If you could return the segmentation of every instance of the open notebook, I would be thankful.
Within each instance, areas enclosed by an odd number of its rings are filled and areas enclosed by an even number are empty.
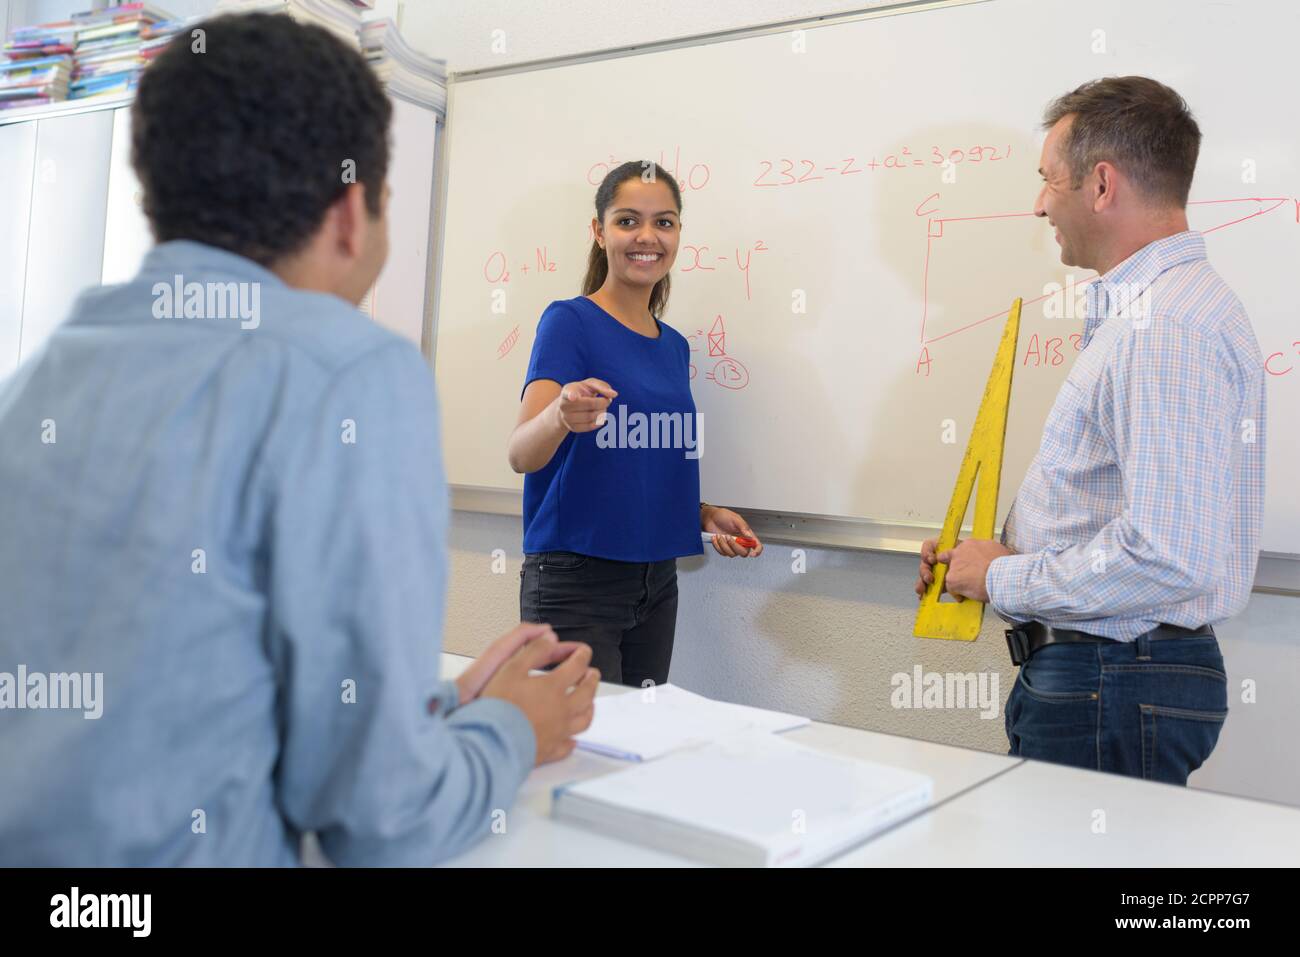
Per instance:
[[[763,731],[750,730],[602,776],[559,787],[553,793],[552,815],[614,837],[721,866],[794,866],[820,863],[926,807],[932,800],[933,786],[930,778],[912,771],[827,754]]]

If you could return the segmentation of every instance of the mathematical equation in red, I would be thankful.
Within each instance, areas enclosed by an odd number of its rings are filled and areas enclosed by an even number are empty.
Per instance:
[[[708,245],[683,244],[679,254],[679,271],[685,273],[695,271],[716,271],[720,268],[717,263],[726,263],[730,266],[723,266],[724,271],[733,265],[743,277],[747,301],[751,298],[750,271],[753,254],[766,252],[770,250],[761,239],[743,251],[738,247],[733,247],[734,256],[718,255],[713,253]]]
[[[693,163],[686,167],[684,174],[681,158],[681,146],[676,146],[670,159],[662,149],[658,156],[657,163],[674,178],[682,191],[699,191],[707,186],[711,177],[711,172],[708,163]],[[606,161],[595,162],[587,169],[587,182],[593,186],[599,186],[611,169],[615,168],[623,162],[610,153]],[[650,158],[632,158],[642,163],[647,170]]]
[[[863,156],[849,156],[830,162],[819,163],[809,159],[795,159],[759,160],[761,169],[751,185],[758,187],[777,187],[863,173],[871,173],[881,169],[892,170],[979,164],[1007,159],[1011,154],[1011,145],[1002,146],[974,146],[967,149],[956,148],[944,152],[937,146],[932,146],[927,154],[924,150],[914,155],[910,147],[904,147],[900,153],[886,154],[882,162],[878,154],[872,154],[869,159]]]
[[[498,250],[490,254],[484,263],[483,275],[488,284],[495,285],[509,282],[511,277],[509,262],[505,253]],[[525,259],[518,268],[525,277],[531,273],[556,273],[557,265],[547,254],[547,247],[535,247],[535,261],[531,264]]]

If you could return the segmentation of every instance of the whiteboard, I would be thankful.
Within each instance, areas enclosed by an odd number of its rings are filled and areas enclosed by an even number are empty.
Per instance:
[[[642,53],[454,81],[435,353],[449,482],[474,489],[520,489],[505,459],[536,324],[547,303],[580,293],[595,186],[609,166],[627,159],[656,159],[679,179],[684,189],[683,229],[666,320],[692,342],[694,396],[705,421],[702,495],[737,507],[915,525],[941,523],[1008,308],[1017,295],[1026,301],[1012,394],[999,512],[1000,523],[1039,444],[1042,423],[1072,362],[1083,323],[1082,301],[1071,295],[1092,273],[1061,266],[1050,227],[1030,214],[1039,186],[1040,117],[1048,100],[1097,76],[1143,72],[1171,85],[1188,99],[1204,135],[1188,218],[1205,233],[1211,261],[1245,302],[1269,368],[1268,494],[1262,548],[1292,554],[1300,528],[1300,450],[1291,411],[1300,408],[1300,326],[1291,286],[1300,257],[1300,128],[1278,112],[1278,97],[1300,88],[1293,38],[1300,35],[1300,8],[1287,0],[1248,2],[991,0],[855,18]]]

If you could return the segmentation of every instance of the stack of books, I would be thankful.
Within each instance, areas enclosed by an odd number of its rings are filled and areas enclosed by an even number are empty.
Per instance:
[[[148,23],[140,28],[140,58],[146,62],[153,62],[175,35],[186,32],[204,17],[187,17],[182,20],[161,20],[155,23]]]
[[[73,68],[72,53],[74,49],[76,25],[68,21],[21,27],[12,30],[4,42],[3,51],[7,61],[0,64],[0,109],[38,105],[66,99]]]
[[[361,46],[367,60],[390,92],[445,115],[447,95],[446,90],[446,61],[432,58],[413,50],[404,40],[392,19],[381,19],[364,23],[361,32]]]
[[[149,41],[166,40],[180,25],[165,12],[144,2],[129,2],[103,10],[74,16],[75,36],[73,77],[69,89],[69,100],[128,92],[137,86],[140,74],[150,58],[143,54],[142,45]],[[157,26],[167,23],[175,25],[169,31],[161,35],[156,32]],[[154,55],[159,50],[155,42]]]
[[[76,25],[72,20],[15,28],[6,39],[3,50],[5,56],[11,61],[23,59],[39,59],[58,55],[71,54],[74,50]]]
[[[184,19],[170,19],[148,24],[142,27],[140,37],[139,55],[147,64],[157,57],[177,33],[186,31],[203,18],[195,16]]]
[[[49,103],[66,99],[72,71],[72,58],[66,54],[37,58],[24,58],[0,65],[0,110]]]
[[[193,20],[177,20],[151,3],[133,0],[98,10],[73,15],[70,20],[13,29],[3,47],[9,63],[0,65],[0,108],[124,93],[136,88],[141,70],[156,56],[176,32],[187,26]]]

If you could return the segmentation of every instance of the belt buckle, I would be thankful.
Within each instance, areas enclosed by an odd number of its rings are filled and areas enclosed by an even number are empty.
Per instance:
[[[1018,628],[1006,629],[1005,634],[1012,663],[1016,666],[1022,666],[1029,658],[1029,638],[1026,632]]]

